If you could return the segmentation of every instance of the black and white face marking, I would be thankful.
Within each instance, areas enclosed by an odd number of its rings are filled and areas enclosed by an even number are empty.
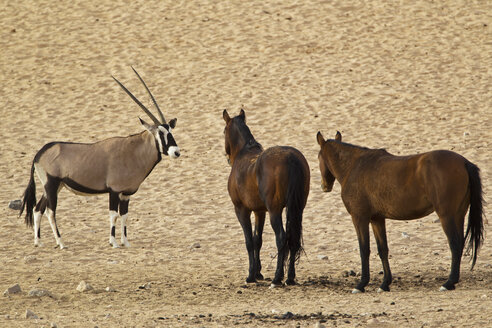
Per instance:
[[[173,158],[176,158],[180,156],[180,151],[177,145],[171,132],[172,128],[167,124],[158,125],[155,136],[158,143],[159,149],[160,152],[165,155],[168,155]]]

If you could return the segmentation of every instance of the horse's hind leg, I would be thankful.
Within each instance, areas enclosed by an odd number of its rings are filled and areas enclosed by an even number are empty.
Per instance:
[[[255,216],[255,223],[253,239],[254,247],[254,253],[256,269],[256,273],[255,276],[257,280],[263,280],[264,278],[261,272],[261,267],[260,252],[262,245],[262,236],[265,220],[265,212],[254,212]]]
[[[37,248],[37,246],[42,246],[42,244],[40,241],[41,236],[40,235],[40,225],[42,216],[44,213],[46,209],[47,204],[47,200],[43,193],[43,195],[41,198],[38,202],[34,210],[33,217],[34,215],[34,228],[33,226],[34,234],[34,244]]]
[[[287,254],[286,243],[286,234],[283,227],[282,220],[281,211],[277,213],[275,212],[269,212],[271,224],[276,236],[276,243],[278,252],[277,261],[277,266],[274,278],[272,282],[271,287],[280,286],[284,277],[284,268],[285,258]]]
[[[358,239],[360,252],[361,262],[361,266],[362,272],[360,281],[352,293],[364,292],[370,278],[369,265],[370,246],[369,235],[369,220],[368,220],[354,216],[352,216],[353,223],[355,227]]]
[[[254,247],[252,231],[251,222],[251,211],[245,208],[235,207],[235,211],[244,233],[246,246],[248,254],[249,262],[249,274],[246,280],[247,284],[248,283],[256,282],[256,264],[254,254]]]
[[[45,189],[47,201],[47,206],[46,213],[51,227],[57,244],[61,249],[65,248],[62,242],[60,233],[57,226],[56,221],[56,217],[57,197],[59,192],[62,187],[60,180],[54,178],[48,177],[48,181],[44,187]]]
[[[450,274],[447,281],[441,286],[440,291],[455,290],[455,284],[458,283],[460,275],[460,269],[461,259],[463,251],[464,245],[464,237],[463,230],[464,214],[460,220],[455,220],[453,216],[443,216],[439,215],[443,229],[447,237],[452,256],[451,269]]]
[[[388,257],[388,253],[389,253],[386,234],[385,219],[383,218],[381,219],[375,219],[371,221],[371,223],[377,244],[379,256],[382,262],[384,274],[383,281],[377,292],[390,290],[389,286],[392,281],[392,276],[389,264]]]

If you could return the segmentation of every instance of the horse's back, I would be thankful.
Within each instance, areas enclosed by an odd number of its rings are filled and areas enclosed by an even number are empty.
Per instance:
[[[468,206],[466,199],[468,190],[468,175],[465,164],[467,159],[454,152],[445,150],[438,150],[420,154],[405,156],[395,156],[388,153],[373,154],[362,160],[359,165],[354,167],[349,178],[342,188],[342,196],[353,212],[371,212],[372,215],[395,219],[413,219],[425,216],[434,211],[454,211],[459,207]]]

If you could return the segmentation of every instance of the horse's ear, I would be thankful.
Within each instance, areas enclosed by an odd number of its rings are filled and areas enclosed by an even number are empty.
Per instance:
[[[245,121],[246,117],[245,119],[245,113],[244,109],[241,108],[241,110],[239,114],[240,118],[241,116],[244,121]]]
[[[338,130],[335,137],[335,140],[340,141],[342,141],[342,136],[340,132]]]
[[[320,146],[322,147],[324,145],[325,141],[320,131],[319,130],[317,134],[316,138],[317,136],[317,141]]]
[[[226,109],[224,109],[223,114],[223,118],[226,123],[230,123],[229,122],[231,119]]]

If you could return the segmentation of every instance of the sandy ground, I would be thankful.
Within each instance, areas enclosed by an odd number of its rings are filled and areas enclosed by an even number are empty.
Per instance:
[[[492,308],[492,250],[487,237],[474,272],[464,259],[461,280],[454,292],[437,292],[448,274],[450,251],[435,213],[418,221],[387,222],[391,264],[395,280],[390,293],[377,294],[382,269],[372,237],[371,279],[367,294],[351,295],[358,277],[344,275],[344,271],[360,271],[358,246],[351,220],[342,203],[338,183],[330,194],[321,192],[317,156],[316,131],[332,137],[339,129],[347,142],[374,148],[385,148],[393,154],[409,154],[444,148],[459,152],[481,168],[486,201],[492,194],[492,72],[492,2],[482,1],[304,1],[30,1],[22,0],[0,3],[0,134],[0,180],[3,190],[0,201],[0,292],[18,282],[23,292],[0,298],[0,327],[92,327],[217,326],[358,327],[489,327]],[[32,231],[7,204],[11,200],[20,198],[28,182],[31,162],[36,152],[48,141],[92,142],[112,136],[124,136],[142,131],[137,116],[146,117],[110,78],[114,74],[150,107],[151,102],[129,66],[137,68],[153,91],[167,118],[179,118],[174,134],[183,156],[176,160],[163,158],[130,201],[129,238],[132,248],[111,249],[108,244],[109,230],[107,195],[83,197],[61,190],[57,220],[67,249],[57,249],[46,217],[42,223],[43,248],[34,248]],[[299,286],[268,290],[274,271],[275,242],[271,227],[265,226],[263,257],[265,282],[246,285],[247,256],[242,233],[225,187],[230,170],[224,154],[222,109],[236,115],[243,105],[253,134],[264,146],[291,145],[304,152],[311,169],[311,189],[304,217],[305,253],[297,268]],[[52,296],[28,297],[31,289],[47,289]],[[95,288],[82,294],[75,289],[82,279]],[[25,319],[26,308],[32,310],[39,319]],[[490,216],[492,204],[484,207]],[[150,282],[150,289],[138,288]]]

